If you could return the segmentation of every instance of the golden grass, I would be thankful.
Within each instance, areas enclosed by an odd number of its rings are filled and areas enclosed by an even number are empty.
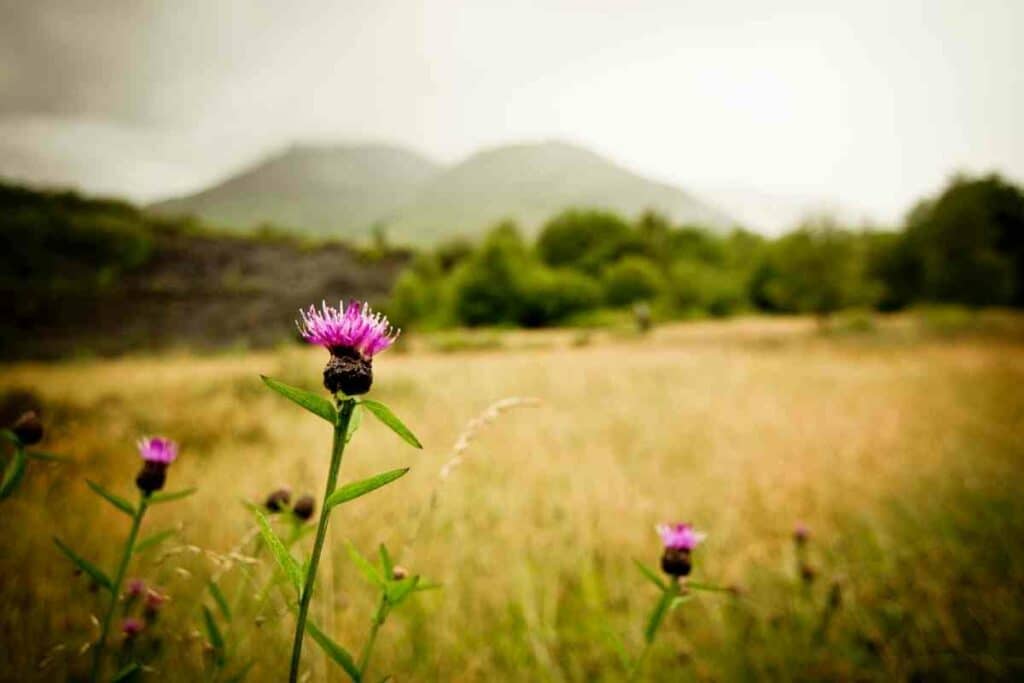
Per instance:
[[[610,632],[638,651],[644,619],[656,596],[632,565],[633,557],[655,566],[660,549],[653,528],[661,520],[690,519],[710,536],[696,554],[695,578],[743,589],[740,598],[703,592],[670,617],[647,665],[649,680],[761,678],[868,678],[1008,676],[1021,671],[1022,613],[1024,504],[1017,500],[1024,480],[1024,347],[1014,335],[937,338],[908,334],[903,320],[863,336],[820,336],[808,320],[757,320],[662,327],[646,338],[597,334],[586,346],[574,347],[572,333],[510,333],[503,350],[434,354],[424,345],[378,358],[373,396],[391,406],[427,447],[416,453],[367,416],[342,465],[343,481],[410,464],[409,477],[335,511],[312,610],[318,624],[355,652],[362,644],[374,596],[342,551],[346,539],[368,555],[385,542],[405,565],[445,587],[404,604],[384,628],[373,670],[403,680],[486,681],[623,680]],[[204,665],[198,606],[206,579],[219,568],[205,552],[228,553],[254,526],[239,499],[258,500],[280,484],[319,495],[328,462],[330,427],[262,387],[259,373],[315,389],[325,356],[319,349],[287,349],[271,352],[203,357],[176,355],[3,368],[0,388],[30,388],[49,406],[49,450],[72,455],[73,464],[33,467],[23,488],[5,505],[0,669],[20,680],[62,678],[87,659],[74,653],[90,636],[89,615],[99,605],[48,540],[55,533],[109,568],[128,521],[89,494],[84,477],[128,495],[137,466],[133,443],[141,433],[163,433],[181,440],[184,452],[171,471],[169,488],[200,486],[198,495],[147,517],[147,530],[182,524],[177,554],[141,560],[132,572],[165,587],[174,598],[157,627],[167,642],[154,665],[164,680],[197,680]],[[234,666],[255,659],[249,680],[279,681],[287,664],[290,616],[274,616],[258,628],[242,608],[232,628]],[[515,407],[481,429],[439,492],[437,510],[411,540],[463,427],[495,400],[536,396],[540,405]],[[790,532],[798,519],[812,527],[811,558],[819,577],[808,590],[796,578]],[[312,681],[344,679],[309,640],[304,660]],[[821,623],[833,583],[843,603],[826,628]]]

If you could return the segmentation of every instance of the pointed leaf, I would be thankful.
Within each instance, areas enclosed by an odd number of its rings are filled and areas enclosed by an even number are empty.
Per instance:
[[[209,590],[226,622],[231,622],[232,618],[231,611],[227,601],[223,593],[218,585],[215,581],[210,580],[208,584]]]
[[[668,586],[657,574],[656,572],[644,564],[637,560],[634,560],[634,562],[643,575],[658,587],[662,591],[667,590]]]
[[[276,560],[293,586],[300,595],[303,587],[303,571],[297,562],[274,532],[263,512],[254,511],[264,541],[274,555]]]
[[[649,644],[653,641],[672,601],[677,595],[673,589],[664,591],[654,609],[649,617],[645,630],[645,641]]]
[[[713,592],[721,592],[730,593],[734,592],[732,589],[705,583],[697,582],[687,581],[686,585],[687,587],[695,590]]]
[[[177,533],[177,529],[168,529],[153,534],[137,543],[133,551],[136,554],[140,554],[164,541]]]
[[[355,683],[359,683],[361,679],[361,674],[352,657],[348,651],[325,634],[311,621],[307,621],[306,625],[306,629],[317,643],[329,657],[341,666]]]
[[[193,488],[186,489],[174,492],[155,493],[148,498],[148,502],[152,504],[165,503],[181,499],[189,496],[195,493],[198,489],[193,487]]]
[[[212,613],[206,605],[202,605],[205,626],[210,643],[213,647],[214,651],[215,661],[218,668],[223,667],[225,663],[224,642],[223,637]]]
[[[358,402],[369,410],[382,422],[390,428],[400,437],[415,448],[422,449],[422,445],[412,432],[391,411],[388,407],[379,402],[368,399],[363,399]]]
[[[135,507],[126,500],[108,491],[98,484],[90,480],[86,480],[87,485],[97,494],[106,500],[121,511],[130,516],[134,516],[136,512]]]
[[[349,443],[361,424],[362,420],[362,412],[359,403],[356,403],[352,410],[349,420],[348,426],[345,438],[345,443]]]
[[[361,481],[344,485],[333,492],[326,500],[325,507],[330,508],[348,501],[352,500],[383,486],[401,477],[408,472],[410,468],[399,468],[369,478]]]
[[[70,459],[66,456],[40,451],[27,451],[26,454],[28,458],[37,460],[46,461],[66,462]]]
[[[23,449],[19,447],[17,447],[13,456],[6,466],[3,478],[0,482],[0,501],[10,496],[17,488],[24,476],[27,462],[27,458]]]
[[[337,410],[331,401],[320,395],[288,385],[277,380],[261,375],[262,381],[270,388],[286,398],[327,421],[333,425],[337,423]]]
[[[60,550],[81,570],[92,578],[95,583],[112,592],[113,590],[113,585],[110,579],[97,567],[78,555],[58,538],[54,536],[53,540]]]
[[[399,605],[411,592],[415,591],[420,579],[420,576],[413,576],[391,583],[387,590],[387,599],[393,605]]]
[[[422,592],[434,590],[439,590],[443,587],[442,584],[436,583],[428,583],[420,582],[413,590],[413,592]]]
[[[385,545],[382,542],[379,546],[379,552],[382,568],[382,574],[388,578],[392,577],[394,565],[387,549]]]
[[[347,542],[347,547],[350,557],[369,582],[373,583],[382,589],[386,590],[388,586],[388,582],[372,564],[361,555],[351,542]]]

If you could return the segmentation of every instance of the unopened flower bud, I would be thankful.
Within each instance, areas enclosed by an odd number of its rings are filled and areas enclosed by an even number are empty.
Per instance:
[[[664,572],[674,577],[681,577],[690,575],[692,567],[690,550],[675,548],[665,548],[661,561],[661,567]]]
[[[284,509],[289,505],[291,498],[291,491],[287,488],[282,488],[276,490],[269,494],[264,504],[267,510],[271,512],[278,512]]]
[[[163,488],[166,480],[166,476],[167,464],[154,461],[145,461],[142,469],[136,477],[136,483],[138,488],[148,495]]]
[[[323,373],[324,385],[327,390],[333,394],[341,393],[348,396],[355,396],[367,393],[371,387],[373,379],[372,366],[372,361],[361,356],[358,351],[343,346],[330,349],[331,355]]]
[[[405,568],[400,565],[394,565],[392,573],[392,578],[395,580],[400,580],[404,579],[408,576],[408,572]]]
[[[154,621],[163,605],[167,601],[167,596],[160,593],[154,590],[149,590],[146,595],[144,613],[148,621]]]
[[[146,590],[145,582],[139,578],[133,578],[127,582],[124,596],[126,601],[131,601],[140,597]]]
[[[178,446],[174,441],[161,437],[150,437],[139,440],[138,446],[140,454],[144,461],[144,467],[137,476],[136,481],[137,487],[147,495],[162,489],[165,483],[167,467],[177,458]]]
[[[44,432],[42,424],[36,411],[32,410],[24,413],[19,417],[11,428],[17,438],[22,445],[34,445],[38,443],[42,440]]]
[[[312,495],[306,494],[298,499],[292,509],[293,514],[299,519],[303,521],[309,520],[313,515],[315,511],[315,500]]]
[[[812,584],[818,572],[809,564],[804,563],[800,567],[800,575],[802,580],[807,584]]]
[[[804,522],[798,522],[795,527],[793,534],[794,542],[799,546],[805,545],[809,539],[811,534],[810,530]]]

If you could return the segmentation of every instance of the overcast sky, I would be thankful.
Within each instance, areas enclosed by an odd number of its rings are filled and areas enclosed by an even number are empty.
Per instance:
[[[559,138],[586,145],[633,170],[711,196],[725,209],[768,224],[772,203],[823,201],[885,221],[898,219],[916,197],[935,191],[954,170],[1000,171],[1021,182],[1024,173],[1024,0],[703,1],[407,2],[325,0],[321,2],[0,0],[0,175],[149,200],[200,188],[292,141],[335,142],[387,141],[407,145],[442,162],[456,161],[481,148],[517,141]]]

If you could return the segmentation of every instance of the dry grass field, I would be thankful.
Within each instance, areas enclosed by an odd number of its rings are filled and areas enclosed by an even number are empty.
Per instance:
[[[342,481],[408,465],[413,471],[396,483],[335,511],[312,610],[318,625],[356,652],[365,636],[374,595],[343,550],[347,539],[369,556],[384,541],[401,563],[444,587],[414,596],[384,626],[373,667],[375,683],[390,672],[394,681],[621,681],[626,677],[617,650],[640,651],[644,621],[658,595],[632,563],[658,564],[657,522],[689,519],[709,535],[695,554],[694,578],[736,589],[731,593],[698,593],[669,617],[647,660],[642,680],[910,680],[1012,678],[1024,676],[1024,323],[999,315],[991,323],[953,332],[924,329],[916,318],[893,318],[868,331],[820,334],[811,320],[758,320],[666,326],[645,337],[602,332],[496,333],[495,344],[437,345],[421,338],[377,358],[373,397],[385,402],[414,430],[426,448],[415,452],[368,417],[345,454]],[[139,462],[133,445],[141,434],[165,434],[182,442],[182,455],[170,471],[168,489],[198,486],[198,494],[152,510],[143,533],[177,526],[179,534],[138,558],[129,571],[170,594],[159,620],[144,635],[155,654],[147,681],[227,680],[251,661],[247,681],[282,681],[294,622],[275,593],[260,608],[253,586],[272,574],[273,562],[252,539],[254,520],[242,504],[283,485],[320,496],[331,438],[329,426],[262,387],[260,373],[315,390],[326,356],[320,348],[288,348],[276,351],[199,356],[185,354],[0,367],[0,390],[28,389],[41,398],[49,431],[44,447],[72,458],[65,464],[33,463],[20,490],[0,506],[0,678],[13,681],[64,680],[83,673],[101,599],[50,542],[59,535],[103,567],[112,567],[129,520],[88,491],[86,477],[129,497]],[[224,629],[228,663],[217,673],[205,648],[200,604],[214,605],[205,583],[215,576],[236,608]],[[535,396],[540,403],[512,408],[478,430],[459,466],[442,482],[439,473],[465,425],[498,399]],[[799,576],[791,531],[800,519],[813,530],[807,553],[816,576],[808,585]],[[309,681],[341,681],[345,677],[309,640],[304,661]]]

